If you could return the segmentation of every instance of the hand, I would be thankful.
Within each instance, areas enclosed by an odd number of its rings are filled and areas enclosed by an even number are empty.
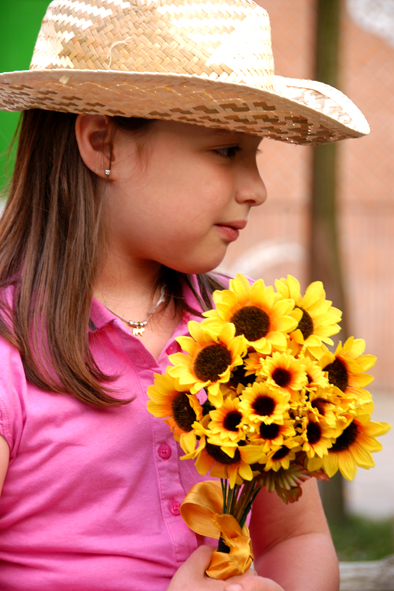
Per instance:
[[[200,546],[177,571],[172,579],[166,591],[284,591],[281,587],[272,580],[259,577],[253,569],[249,569],[244,575],[232,577],[224,581],[212,579],[205,575],[205,570],[208,568],[214,548],[207,546]]]

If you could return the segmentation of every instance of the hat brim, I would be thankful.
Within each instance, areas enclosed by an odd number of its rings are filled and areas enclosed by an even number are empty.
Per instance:
[[[188,75],[88,70],[55,69],[51,70],[33,70],[0,74],[0,109],[10,111],[22,111],[36,108],[55,111],[170,120],[216,128],[221,128],[297,144],[314,145],[343,139],[360,137],[369,133],[369,126],[359,109],[343,94],[330,86],[314,81],[292,79],[274,76],[273,89],[269,90],[249,85],[209,79]]]

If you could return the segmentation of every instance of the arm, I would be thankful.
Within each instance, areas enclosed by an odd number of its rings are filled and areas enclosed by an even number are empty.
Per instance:
[[[255,558],[255,568],[261,577],[266,577],[275,581],[286,591],[337,591],[339,587],[339,576],[337,559],[320,499],[316,481],[312,478],[303,485],[303,494],[298,502],[286,506],[276,493],[268,493],[264,488],[259,494],[253,506],[250,528]]]
[[[7,443],[5,439],[0,435],[0,493],[1,493],[2,488],[8,467],[9,459],[9,448]]]

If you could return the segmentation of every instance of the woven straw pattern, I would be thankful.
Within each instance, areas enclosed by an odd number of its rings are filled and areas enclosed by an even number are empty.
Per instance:
[[[269,20],[266,11],[250,0],[54,0],[48,8],[38,37],[29,71],[0,74],[0,109],[15,111],[37,108],[69,112],[142,117],[177,121],[232,130],[299,144],[318,144],[366,134],[369,130],[367,122],[355,105],[340,92],[321,83],[283,78],[274,76]]]
[[[236,1],[218,0],[213,1],[179,0],[169,3],[165,0],[145,1],[98,0],[92,5],[90,1],[76,0],[72,1],[54,0],[50,5],[45,16],[29,69],[56,69],[60,68],[165,73],[173,73],[272,88],[273,64],[270,37],[270,27],[267,12],[248,0]]]

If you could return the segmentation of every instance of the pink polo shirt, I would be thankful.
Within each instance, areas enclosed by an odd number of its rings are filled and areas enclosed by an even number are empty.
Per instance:
[[[200,479],[192,461],[180,461],[182,453],[165,422],[149,414],[146,408],[148,386],[153,382],[155,372],[164,371],[168,363],[168,355],[180,350],[174,337],[187,334],[187,316],[178,326],[157,361],[144,347],[142,338],[136,337],[99,302],[93,301],[91,317],[96,329],[90,331],[89,338],[94,357],[102,371],[119,376],[114,383],[118,397],[135,397],[134,401],[126,406],[103,410],[85,405],[71,396],[42,391],[27,381],[18,351],[0,338],[0,432],[10,446],[10,462],[0,501],[0,590],[10,591],[164,591],[174,573],[202,541],[184,524],[179,510],[180,504],[194,483]],[[191,293],[185,293],[189,305],[197,306]]]

